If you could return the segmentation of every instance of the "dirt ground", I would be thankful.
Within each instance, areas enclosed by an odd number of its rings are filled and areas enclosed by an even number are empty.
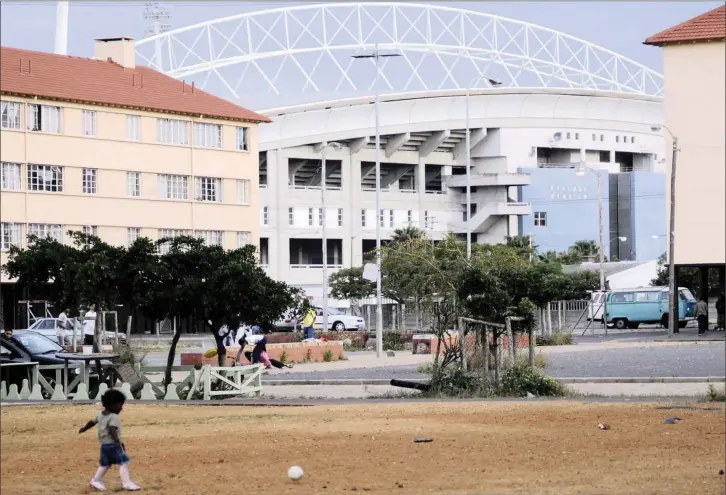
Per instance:
[[[265,493],[269,495],[339,493],[488,495],[493,494],[723,494],[725,454],[724,406],[706,404],[674,409],[672,405],[553,402],[547,403],[402,403],[304,407],[192,406],[135,405],[132,401],[122,413],[122,434],[130,456],[132,476],[147,492],[178,495]],[[80,436],[76,431],[99,410],[96,406],[1,407],[0,491],[5,495],[90,493],[87,483],[97,467],[99,449],[95,429]],[[290,465],[302,465],[306,476],[299,482],[288,481],[286,473]],[[117,469],[108,472],[105,483],[111,492],[121,488]],[[415,436],[429,436],[433,443],[414,443]],[[675,425],[663,424],[668,416],[683,418]],[[612,426],[607,432],[597,428],[601,421]]]

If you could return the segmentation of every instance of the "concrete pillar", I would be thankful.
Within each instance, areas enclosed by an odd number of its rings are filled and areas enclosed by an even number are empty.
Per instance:
[[[722,293],[726,292],[726,265],[721,265],[723,266],[718,267],[718,271],[719,289],[720,293]]]
[[[708,277],[709,271],[708,267],[699,267],[699,299],[702,299],[708,303]]]
[[[418,163],[415,174],[415,178],[417,191],[418,217],[418,227],[424,230],[425,226],[424,220],[425,200],[425,179],[426,175],[425,168],[425,158],[419,156]]]
[[[274,202],[268,206],[269,210],[270,226],[275,229],[268,243],[269,261],[272,278],[282,279],[290,263],[288,227],[288,217],[287,213],[289,205],[287,200],[288,194],[288,158],[283,156],[282,148],[268,152],[268,188],[274,183]]]

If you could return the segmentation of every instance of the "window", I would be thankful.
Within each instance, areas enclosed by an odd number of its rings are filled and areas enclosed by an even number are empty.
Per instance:
[[[83,110],[82,114],[83,134],[87,136],[95,136],[97,133],[96,126],[97,112],[88,110]]]
[[[22,229],[23,225],[18,223],[2,223],[0,226],[0,250],[8,250],[12,246],[22,247]]]
[[[236,127],[236,149],[239,150],[247,151],[248,149],[247,137],[248,129],[244,127]]]
[[[328,213],[321,208],[318,208],[318,226],[322,226],[324,221],[324,213]],[[325,220],[325,224],[327,225],[327,217]]]
[[[262,225],[265,226],[269,225],[269,207],[265,206],[262,209]]]
[[[221,179],[217,178],[203,177],[195,177],[196,187],[195,198],[197,201],[216,202],[222,202],[221,185]]]
[[[40,238],[50,238],[54,239],[59,242],[62,242],[62,226],[55,224],[29,224],[28,229],[28,235],[32,235],[36,236]]]
[[[127,197],[140,197],[140,172],[127,172]]]
[[[292,226],[294,225],[294,208],[291,207],[288,209],[289,225]]]
[[[366,211],[367,210],[363,209],[361,211],[361,227],[366,227]]]
[[[0,102],[0,119],[1,127],[5,129],[20,129],[20,120],[21,104],[16,102]]]
[[[238,202],[240,204],[249,204],[250,188],[250,180],[237,180],[237,184]]]
[[[158,239],[160,240],[165,238],[170,239],[174,239],[182,236],[186,234],[185,230],[177,229],[159,229],[158,234]],[[170,246],[168,242],[160,244],[159,248],[160,254],[168,254]]]
[[[575,133],[575,140],[579,140],[579,136],[580,137],[579,133]]]
[[[429,216],[428,211],[425,211],[424,214],[424,228],[429,228]]]
[[[604,136],[602,133],[600,136],[600,140],[601,142],[604,141]]]
[[[631,138],[631,144],[635,142],[635,138],[633,135]]]
[[[389,225],[392,229],[394,226],[394,221],[395,219],[394,214],[394,210],[389,210]]]
[[[140,141],[141,135],[141,117],[137,115],[126,115],[126,136],[128,140],[136,141]]]
[[[596,141],[596,134],[592,134],[592,141]]]
[[[617,142],[621,141],[620,140],[620,137],[619,136],[615,136],[616,143]]]
[[[382,208],[379,212],[379,221],[380,227],[384,227],[385,218],[384,211]]]
[[[188,200],[188,177],[179,175],[168,175],[159,175],[158,183],[160,199],[183,200]]]
[[[140,238],[141,234],[141,228],[132,227],[128,227],[130,228],[127,228],[127,242],[128,246],[131,246],[136,240]]]
[[[337,218],[338,227],[342,227],[343,225],[343,210],[344,209],[340,208],[338,210],[338,220]]]
[[[42,165],[28,164],[28,191],[63,192],[63,168],[50,165]]]
[[[21,165],[13,163],[2,163],[2,169],[0,177],[0,186],[2,189],[13,190],[21,190]]]
[[[547,216],[546,212],[535,212],[534,215],[534,226],[541,227],[546,227],[547,223]]]
[[[168,119],[157,119],[157,142],[167,144],[184,145],[188,145],[188,129],[187,122],[182,120]]]
[[[82,186],[84,194],[96,194],[97,190],[97,169],[83,168],[83,175]]]
[[[571,139],[571,134],[569,131],[567,134],[566,132],[566,137],[567,139]]]
[[[314,220],[313,212],[313,208],[309,208],[308,211],[308,222],[309,226],[313,226],[313,218]]]
[[[222,148],[222,126],[220,125],[208,123],[195,123],[193,124],[194,140],[194,145],[199,147],[212,148]]]
[[[83,225],[82,230],[85,235],[98,236],[98,227],[96,226],[84,226]],[[91,243],[84,243],[84,247],[89,248],[91,247]]]
[[[412,210],[408,210],[407,213],[407,222],[409,226],[412,224],[413,218],[412,214]]]
[[[28,104],[28,111],[27,128],[31,131],[35,131],[55,133],[63,133],[62,118],[62,109],[59,107],[34,104]]]
[[[209,246],[222,246],[223,235],[222,231],[196,231],[196,237],[204,241],[205,244]]]
[[[237,244],[238,248],[241,248],[249,244],[251,244],[251,233],[249,232],[238,232],[237,235]]]

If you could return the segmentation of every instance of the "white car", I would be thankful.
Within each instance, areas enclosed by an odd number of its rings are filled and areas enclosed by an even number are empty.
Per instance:
[[[365,330],[365,323],[362,317],[347,315],[334,308],[328,308],[328,330],[331,330],[341,332],[348,330],[361,331]],[[315,329],[323,329],[323,308],[315,307],[316,312]]]
[[[38,318],[27,330],[35,332],[51,339],[52,341],[57,342],[57,337],[56,330],[59,325],[59,320],[56,318],[46,318]],[[102,336],[104,341],[110,343],[115,342],[116,332],[105,331]],[[65,345],[72,345],[73,330],[66,329]],[[80,333],[76,335],[78,344],[82,343],[83,339],[82,330],[76,330]],[[126,342],[126,337],[125,333],[118,333],[119,342],[124,343]]]

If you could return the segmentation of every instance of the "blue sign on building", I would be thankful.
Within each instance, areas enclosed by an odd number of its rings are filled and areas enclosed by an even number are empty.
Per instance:
[[[588,172],[579,176],[574,168],[527,168],[519,171],[531,174],[531,184],[520,189],[520,200],[532,204],[532,215],[520,217],[519,233],[524,236],[531,236],[539,251],[567,251],[575,242],[583,240],[599,242],[598,182],[596,174]],[[599,172],[602,183],[602,200],[603,239],[606,257],[611,260],[656,260],[666,249],[665,177],[662,173],[650,172],[627,172],[610,174],[605,169]]]

